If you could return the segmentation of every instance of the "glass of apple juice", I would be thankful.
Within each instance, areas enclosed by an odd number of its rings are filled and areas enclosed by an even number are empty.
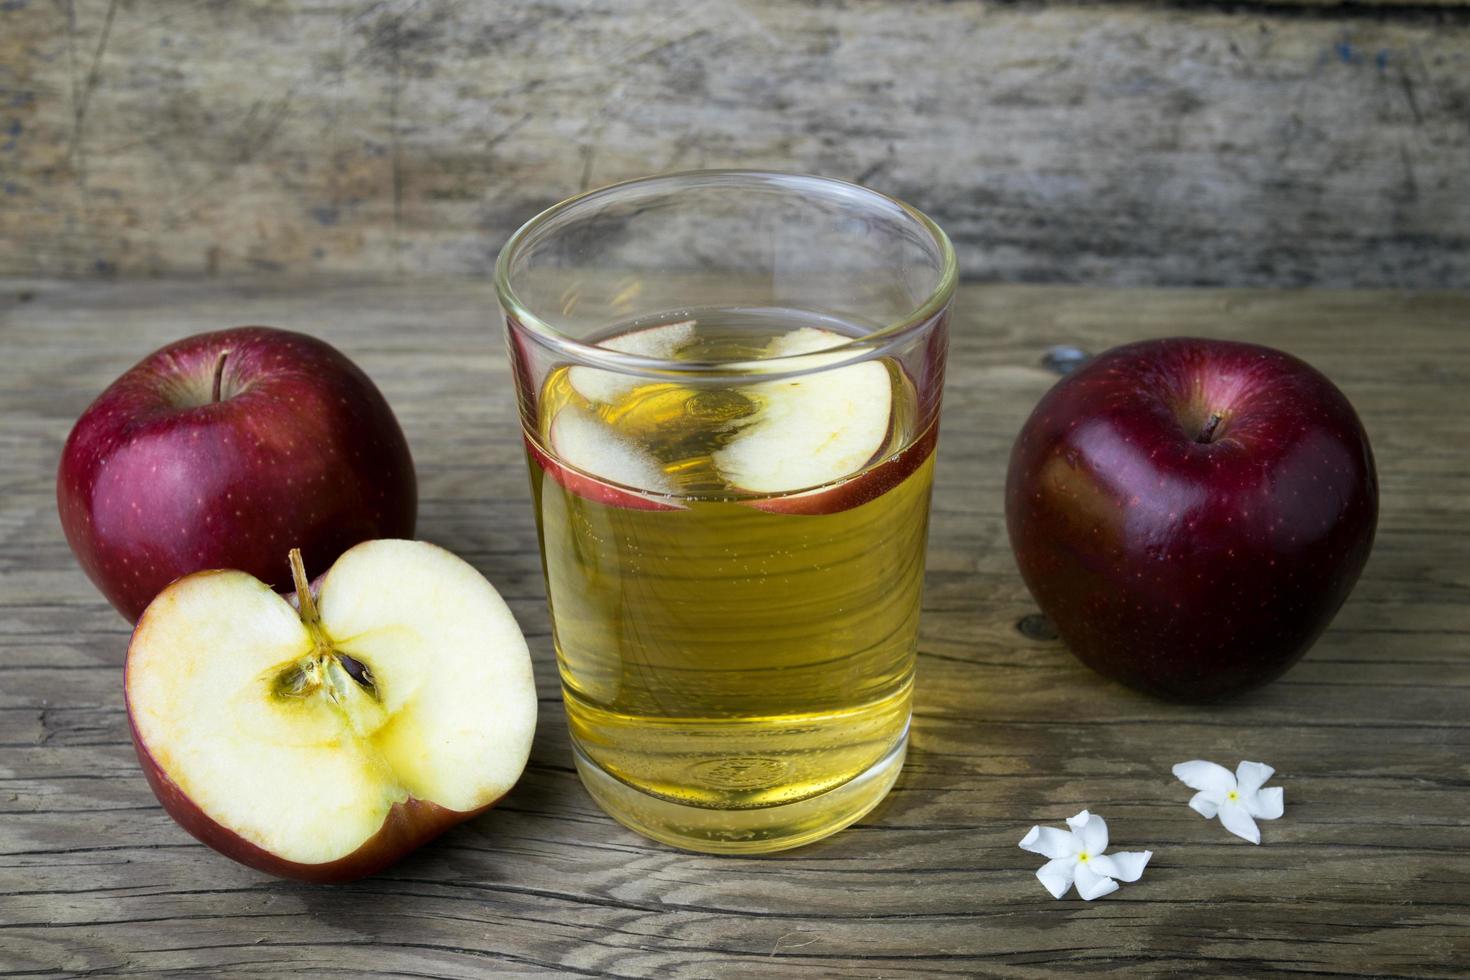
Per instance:
[[[615,819],[656,840],[695,851],[760,854],[815,841],[859,819],[884,797],[900,773],[908,738],[929,502],[956,263],[946,235],[923,214],[897,200],[842,181],[778,173],[710,171],[647,178],[592,191],[553,207],[519,229],[500,254],[496,275],[530,469],[553,632],[576,767],[591,796]]]

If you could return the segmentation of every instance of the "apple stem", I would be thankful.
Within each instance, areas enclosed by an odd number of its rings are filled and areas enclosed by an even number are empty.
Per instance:
[[[1196,440],[1197,442],[1206,444],[1213,441],[1213,437],[1223,417],[1221,413],[1212,413]]]
[[[288,556],[301,618],[309,626],[314,626],[319,623],[319,615],[311,591],[300,549],[291,548]]]
[[[223,375],[225,364],[230,352],[227,350],[220,353],[214,369],[212,387],[212,396],[211,401],[216,403],[221,401],[222,386]]]

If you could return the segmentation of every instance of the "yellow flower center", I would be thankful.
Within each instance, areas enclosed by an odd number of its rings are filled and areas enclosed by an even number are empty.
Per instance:
[[[1227,799],[1232,802],[1239,802],[1239,796],[1238,791],[1234,790],[1230,790],[1227,795]]]
[[[1078,854],[1079,861],[1083,862],[1087,862],[1089,859],[1089,855],[1087,851],[1083,851]]]

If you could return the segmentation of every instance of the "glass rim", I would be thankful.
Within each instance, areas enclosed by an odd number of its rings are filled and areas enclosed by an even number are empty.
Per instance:
[[[624,374],[647,376],[747,376],[755,373],[771,380],[831,369],[880,356],[927,330],[951,300],[958,281],[958,261],[948,235],[927,214],[897,198],[850,181],[804,173],[733,168],[680,171],[634,178],[590,189],[550,206],[527,221],[511,235],[497,256],[494,281],[499,304],[534,340],[566,360]],[[512,258],[534,232],[559,216],[592,200],[642,186],[735,177],[771,184],[819,186],[861,196],[896,208],[927,233],[940,252],[939,280],[921,303],[902,316],[872,331],[841,344],[810,353],[741,361],[683,361],[623,353],[569,337],[542,319],[521,302],[511,285],[509,269]]]

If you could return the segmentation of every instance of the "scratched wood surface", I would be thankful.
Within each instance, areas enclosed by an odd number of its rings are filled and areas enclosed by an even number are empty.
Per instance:
[[[461,0],[241,0],[3,0],[0,4],[0,274],[83,276],[284,272],[304,278],[336,274],[481,276],[506,236],[530,214],[585,187],[664,170],[727,166],[800,170],[856,179],[919,204],[954,235],[966,274],[990,279],[1128,285],[1470,287],[1470,2],[1152,3],[731,0],[550,0],[532,5]]]
[[[601,815],[570,769],[511,392],[488,290],[468,283],[288,287],[247,282],[106,284],[0,280],[0,918],[0,976],[480,976],[530,974],[733,976],[1176,975],[1183,971],[1444,977],[1470,974],[1470,442],[1462,409],[1470,380],[1470,294],[1098,290],[970,286],[960,290],[935,498],[912,756],[893,795],[862,823],[817,846],[759,860],[694,856],[649,843]],[[279,882],[233,864],[192,841],[153,801],[128,744],[120,681],[128,630],[76,567],[60,534],[53,498],[54,465],[71,422],[111,378],[157,344],[200,329],[258,321],[316,332],[342,347],[376,379],[398,412],[419,463],[422,535],[462,553],[500,587],[531,639],[543,709],[529,770],[505,803],[376,878],[336,888]],[[1164,705],[1101,681],[1033,625],[1034,609],[1011,563],[1000,514],[1006,448],[1031,405],[1054,379],[1038,362],[1053,343],[1096,349],[1170,332],[1249,338],[1295,351],[1332,375],[1360,409],[1378,455],[1384,502],[1376,549],[1353,596],[1308,658],[1270,688],[1222,707]],[[1056,823],[1086,806],[1106,815],[1117,847],[1156,851],[1144,879],[1099,902],[1053,901],[1032,876],[1040,861],[1015,846],[1032,823]],[[1194,815],[1169,766],[1190,757],[1263,760],[1278,766],[1288,808],[1255,848]]]

